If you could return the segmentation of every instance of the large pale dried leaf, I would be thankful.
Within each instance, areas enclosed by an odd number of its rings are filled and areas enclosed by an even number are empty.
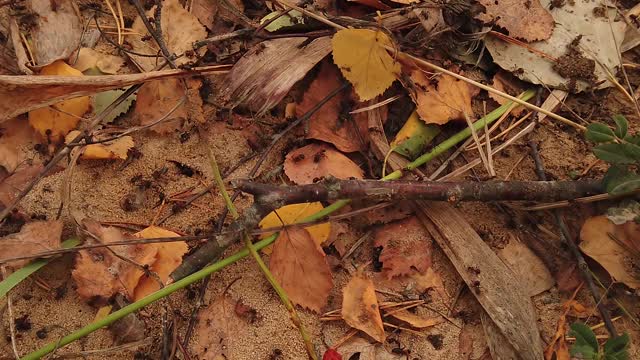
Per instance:
[[[311,144],[295,150],[286,155],[284,166],[284,171],[291,181],[297,184],[311,184],[323,178],[331,176],[340,179],[348,179],[352,178],[359,179],[363,179],[363,170],[346,156],[327,145],[321,144]]]
[[[29,122],[33,128],[39,132],[45,138],[55,142],[61,141],[68,133],[76,127],[80,119],[90,108],[90,97],[77,97],[72,99],[67,100],[51,105],[51,106],[33,110],[29,112]],[[64,61],[57,61],[42,68],[41,75],[80,76],[84,76],[81,72],[67,65]]]
[[[339,92],[310,117],[309,121],[307,138],[321,140],[332,144],[339,150],[345,152],[352,152],[365,150],[368,139],[367,132],[367,120],[365,116],[350,115],[343,107],[348,95],[343,92]],[[321,64],[320,72],[305,93],[300,103],[295,106],[298,119],[315,106],[330,93],[341,86],[339,70],[331,62],[326,61]]]
[[[231,359],[229,351],[229,344],[237,339],[242,339],[252,335],[248,326],[235,313],[235,302],[224,296],[216,296],[206,308],[201,309],[198,315],[198,322],[195,332],[194,344],[193,345],[194,353],[201,360],[218,360]]]
[[[423,71],[417,70],[411,71],[411,81],[417,85],[417,92],[411,94],[417,106],[417,111],[421,119],[427,123],[444,124],[451,120],[460,120],[465,121],[465,114],[470,118],[474,117],[473,111],[471,103],[472,97],[478,93],[479,89],[461,80],[459,80],[451,76],[442,74],[437,79],[437,85],[435,85]]]
[[[79,157],[82,159],[92,160],[111,159],[127,159],[128,152],[134,145],[133,138],[130,136],[124,136],[115,140],[104,143],[91,144],[84,147],[83,154]],[[76,130],[71,132],[66,136],[65,140],[67,143],[71,141],[81,133]]]
[[[556,24],[556,29],[548,40],[528,44],[531,48],[557,59],[567,53],[567,46],[578,37],[582,37],[579,45],[581,51],[586,58],[596,60],[607,68],[609,72],[615,74],[620,64],[619,51],[627,25],[623,20],[616,16],[618,11],[614,8],[608,9],[609,13],[599,17],[597,9],[602,7],[601,2],[593,1],[568,2],[560,7],[554,7],[550,11]],[[555,71],[553,67],[556,62],[552,61],[516,44],[511,44],[489,35],[485,40],[486,45],[496,63],[505,70],[512,72],[521,79],[536,84],[542,84],[554,88],[570,89],[574,87],[570,82]],[[611,87],[613,84],[609,81],[607,73],[601,66],[596,64],[594,73],[596,78],[597,88]],[[577,80],[575,84],[575,90],[582,91],[592,88],[591,84],[582,80]],[[540,0],[541,6],[548,9],[553,0]]]
[[[32,147],[36,140],[34,131],[24,119],[15,118],[0,124],[0,166],[10,173],[14,172],[18,166],[25,160],[28,149]]]
[[[314,242],[307,230],[300,228],[291,228],[280,232],[279,236],[274,245],[270,260],[269,267],[275,277],[286,292],[293,303],[318,312],[327,304],[329,293],[333,287],[332,275],[324,253],[321,247]]]
[[[584,224],[580,233],[581,240],[580,247],[583,252],[595,260],[607,270],[614,279],[621,282],[634,289],[640,289],[640,270],[637,266],[639,259],[633,256],[627,244],[633,243],[638,244],[640,237],[640,226],[632,222],[622,225],[615,225],[605,216],[597,216],[588,219]]]
[[[124,65],[125,60],[121,57],[108,54],[100,53],[90,48],[82,48],[69,59],[69,62],[73,67],[81,72],[84,72],[90,69],[95,68],[104,74],[116,74],[120,68]]]
[[[370,279],[366,278],[362,273],[357,272],[343,289],[342,316],[346,323],[352,327],[365,332],[377,341],[383,343],[385,339],[385,334],[373,283]]]
[[[267,228],[278,227],[297,223],[323,209],[323,205],[319,202],[305,203],[285,205],[271,212],[260,221],[259,227],[263,229]],[[306,227],[305,228],[318,246],[322,245],[329,237],[331,230],[331,223],[327,222]],[[272,233],[261,234],[261,238],[265,238],[271,235]]]
[[[359,360],[398,360],[407,358],[404,355],[394,354],[387,351],[382,344],[375,343],[371,343],[367,340],[360,337],[354,337],[337,349],[342,356],[342,359],[347,360],[357,358]]]
[[[428,318],[410,312],[406,310],[392,312],[389,316],[404,322],[408,324],[413,328],[422,329],[434,326],[443,322],[444,320],[441,316]]]
[[[3,204],[8,207],[15,199],[17,194],[25,188],[33,178],[34,178],[40,173],[43,168],[41,164],[23,167],[18,167],[14,173],[0,182],[0,205]]]
[[[228,76],[228,87],[222,94],[230,101],[232,106],[243,105],[256,112],[258,116],[269,110],[283,99],[295,83],[304,77],[304,75],[329,53],[331,49],[330,39],[326,37],[316,39],[308,44],[306,38],[296,37],[290,37],[265,41],[256,45],[246,53],[234,66]]]
[[[37,66],[45,66],[57,60],[66,59],[79,47],[80,43],[83,26],[79,11],[74,0],[30,0],[30,8],[35,13],[36,17],[37,26],[33,27],[31,33],[33,55]]]
[[[411,217],[398,222],[387,224],[375,230],[374,239],[374,246],[383,248],[378,259],[383,263],[383,271],[388,279],[398,276],[411,274],[415,271],[423,274],[431,265],[431,249],[432,239],[429,234],[415,217]]]
[[[486,12],[475,17],[487,23],[494,23],[508,31],[510,36],[528,41],[536,41],[549,39],[554,30],[554,20],[549,11],[541,5],[539,0],[530,0],[526,1],[516,0],[478,0],[478,2],[486,8]]]
[[[182,258],[188,250],[188,245],[183,240],[176,242],[172,242],[149,244],[157,249],[156,259],[150,267],[150,270],[156,274],[165,285],[169,276],[182,262]],[[136,301],[160,289],[160,285],[157,280],[144,275],[136,287],[133,300]],[[155,226],[151,226],[133,235],[136,237],[143,238],[179,237],[180,235],[174,232]]]
[[[534,296],[551,288],[555,283],[554,278],[541,260],[524,244],[514,237],[506,246],[498,251],[498,255],[514,273],[527,289],[530,296]]]
[[[199,22],[196,16],[184,9],[178,0],[163,0],[163,4],[161,22],[162,34],[168,49],[171,53],[179,55],[188,51],[193,53],[193,41],[205,39],[207,35],[206,29]],[[127,38],[136,52],[149,55],[157,55],[161,53],[155,40],[150,35],[140,17],[137,17],[132,26],[133,35],[128,35]],[[164,60],[160,57],[145,57],[129,54],[141,67],[145,71],[150,71],[156,67],[159,61]],[[194,60],[186,56],[181,56],[174,61],[178,65],[183,65]],[[155,6],[147,12],[147,17],[154,17]],[[201,48],[198,52],[201,56],[206,50],[206,48]]]
[[[28,256],[43,252],[60,248],[60,243],[63,225],[62,221],[56,220],[50,221],[36,221],[25,224],[19,232],[0,238],[0,260],[17,257]],[[11,268],[18,269],[28,262],[28,260],[20,260],[8,263]]]
[[[365,29],[345,29],[337,32],[334,36],[332,42],[334,63],[340,68],[345,78],[352,83],[361,101],[370,100],[383,93],[396,79],[400,73],[400,65],[388,52],[385,47],[393,47],[392,41],[384,32]]]
[[[110,252],[107,248],[97,248],[79,251],[77,256],[75,266],[72,275],[77,285],[77,291],[80,296],[86,299],[106,300],[117,293],[121,293],[129,298],[133,298],[134,291],[144,272],[137,266],[128,261],[122,260],[123,257],[141,266],[150,265],[155,261],[158,250],[155,246],[147,246],[138,244],[138,245],[112,247]],[[84,229],[98,238],[97,242],[106,244],[127,239],[121,231],[113,227],[104,227],[95,221],[87,219],[83,221]],[[88,237],[93,240],[93,237]]]
[[[216,70],[206,67],[198,70],[167,70],[145,73],[125,75],[91,76],[16,76],[0,75],[0,123],[6,120],[31,110],[55,103],[59,101],[92,94],[99,92],[128,86],[152,80],[167,78],[192,76],[200,72],[215,72]]]

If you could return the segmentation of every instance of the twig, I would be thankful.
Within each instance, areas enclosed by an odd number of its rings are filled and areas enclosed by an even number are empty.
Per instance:
[[[169,51],[162,35],[162,30],[160,22],[161,13],[162,5],[162,1],[156,1],[156,11],[154,15],[156,26],[151,25],[143,7],[139,0],[132,0],[132,2],[149,33],[154,39],[158,45],[165,59],[169,64],[171,68],[176,69],[178,68],[174,60],[170,51]]]
[[[20,356],[18,351],[16,343],[16,336],[14,319],[12,303],[11,294],[8,293],[6,296],[8,313],[8,317],[10,332],[10,337],[12,349],[16,360],[20,360]],[[6,279],[7,275],[6,269],[3,265],[1,269],[2,273],[3,279]]]
[[[240,29],[229,33],[218,35],[208,38],[194,42],[192,46],[196,50],[202,47],[212,43],[219,42],[236,38],[241,37],[253,32],[253,29]]]
[[[607,329],[611,337],[616,337],[616,331],[611,319],[609,312],[601,302],[599,292],[595,284],[588,266],[578,247],[574,241],[563,219],[559,210],[555,209],[552,212],[559,230],[559,234],[563,242],[568,247],[578,263],[578,268],[590,291]],[[536,168],[536,174],[541,181],[546,181],[546,177],[542,161],[539,155],[537,144],[530,140],[529,145],[531,149],[531,154],[534,160]]]

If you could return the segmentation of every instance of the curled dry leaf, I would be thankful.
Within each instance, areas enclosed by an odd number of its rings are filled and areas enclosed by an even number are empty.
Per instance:
[[[59,249],[63,225],[61,221],[54,220],[52,221],[36,221],[25,224],[18,233],[8,235],[0,238],[0,260],[17,257],[29,256],[46,251]],[[9,268],[17,269],[25,265],[30,260],[20,260],[8,263]]]
[[[420,273],[425,273],[431,265],[432,239],[428,232],[414,216],[400,221],[385,225],[375,230],[374,239],[374,246],[383,248],[378,259],[383,263],[383,271],[388,279],[398,276],[412,274],[414,270]]]
[[[532,41],[545,40],[550,38],[554,30],[555,23],[553,18],[549,12],[541,5],[539,0],[531,0],[524,2],[520,0],[479,0],[478,2],[485,7],[486,12],[477,15],[476,17],[486,23],[490,23],[494,22],[499,26],[507,30],[510,36],[531,42]]]
[[[182,262],[182,258],[188,250],[188,245],[183,241],[158,243],[146,245],[157,248],[156,260],[151,265],[149,269],[157,275],[164,285],[166,283],[169,276]],[[135,289],[133,300],[136,301],[160,289],[161,288],[156,279],[143,275]],[[181,235],[174,232],[155,226],[151,226],[133,235],[138,238],[144,238],[176,237]]]
[[[463,81],[457,79],[451,76],[442,74],[435,81],[431,79],[422,71],[418,69],[412,71],[410,78],[417,87],[414,92],[410,92],[417,106],[417,111],[421,119],[427,123],[444,124],[451,120],[465,120],[465,115],[473,119],[473,111],[471,101],[473,97],[479,93],[479,89]]]
[[[360,337],[354,337],[337,349],[345,360],[357,358],[359,360],[399,360],[407,358],[404,355],[394,354],[387,351],[382,344],[371,343],[367,340]]]
[[[33,128],[41,134],[45,139],[49,139],[55,142],[62,141],[67,134],[76,127],[81,118],[90,108],[90,97],[77,97],[72,99],[67,100],[51,105],[51,106],[33,110],[29,112],[29,122]],[[41,75],[83,76],[82,73],[66,64],[64,61],[57,61],[41,69]]]
[[[235,302],[223,295],[215,297],[209,305],[205,308],[201,309],[198,315],[198,323],[195,332],[196,335],[193,347],[195,353],[200,360],[215,360],[230,359],[228,351],[230,342],[236,339],[244,338],[250,334],[249,329],[246,322],[242,321],[234,312]]]
[[[323,205],[319,202],[306,203],[286,205],[271,212],[260,221],[259,227],[263,229],[293,224],[297,223],[323,209]],[[313,240],[319,246],[325,242],[329,237],[332,227],[330,222],[305,227]],[[266,233],[261,235],[261,238],[265,238],[274,233]],[[266,253],[270,253],[270,246],[262,250]]]
[[[400,73],[400,65],[389,53],[385,47],[394,47],[393,42],[384,32],[365,29],[345,29],[337,32],[332,39],[333,55],[334,62],[340,69],[345,78],[351,82],[361,101],[370,100],[383,93],[396,80]]]
[[[348,179],[352,178],[359,179],[363,179],[363,170],[346,156],[327,145],[321,144],[311,144],[295,150],[286,155],[284,166],[284,171],[291,181],[297,184],[311,184],[323,178],[331,176],[340,179]]]
[[[35,14],[37,25],[32,28],[31,33],[33,54],[37,66],[46,66],[58,60],[67,59],[79,46],[83,27],[80,13],[74,0],[30,0],[29,4],[31,11]]]
[[[95,68],[104,74],[116,74],[124,64],[125,62],[122,57],[100,53],[90,48],[82,48],[69,59],[69,63],[76,69],[83,73],[88,70]]]
[[[91,144],[84,147],[84,150],[80,158],[88,160],[113,159],[120,159],[124,160],[127,159],[128,152],[134,145],[133,138],[130,136],[124,136],[106,143]],[[76,130],[69,133],[65,139],[67,143],[71,141],[81,133]]]
[[[281,101],[287,94],[293,85],[301,79],[321,60],[332,50],[329,37],[318,38],[307,44],[307,39],[302,37],[290,37],[265,41],[258,44],[245,53],[241,59],[236,62],[228,76],[228,87],[223,91],[223,95],[233,106],[244,105],[256,112],[258,116],[269,110]]]
[[[293,303],[318,312],[326,305],[330,291],[333,287],[332,275],[323,250],[311,237],[307,230],[300,228],[290,228],[280,232],[279,236],[274,245],[270,260],[269,267],[275,277],[286,292]]]
[[[526,90],[526,83],[525,83],[506,71],[500,70],[494,75],[492,87],[513,96],[517,96],[521,93]],[[510,101],[509,100],[493,93],[489,93],[489,96],[499,104],[502,105]],[[518,116],[526,110],[522,105],[517,105],[511,112],[514,116]]]
[[[30,127],[29,122],[19,118],[15,118],[0,124],[0,167],[2,167],[9,173],[13,173],[17,168],[26,158],[27,150],[32,149],[36,139],[34,130]]]
[[[192,45],[194,41],[206,38],[207,34],[206,30],[199,22],[195,15],[184,9],[178,0],[163,0],[161,23],[162,35],[169,51],[174,54],[181,55],[187,52],[193,53],[193,49]],[[161,54],[160,50],[155,40],[150,35],[141,18],[137,17],[132,26],[132,31],[133,35],[128,35],[127,39],[136,52],[149,55],[156,55]],[[157,66],[161,58],[138,56],[131,53],[129,56],[145,71],[150,71]],[[178,65],[184,65],[194,60],[187,56],[180,56],[174,61]],[[154,17],[155,5],[147,13],[147,17]],[[202,48],[197,51],[202,56],[206,50],[206,48]]]
[[[587,219],[581,230],[580,235],[581,240],[580,247],[583,252],[595,260],[607,270],[614,279],[623,283],[633,289],[640,289],[640,270],[637,266],[639,260],[637,251],[640,247],[640,226],[634,222],[628,222],[622,225],[615,225],[605,216],[598,216]]]
[[[388,315],[389,316],[396,319],[406,323],[412,327],[418,329],[423,329],[434,326],[443,322],[444,320],[441,316],[428,318],[410,312],[406,310],[402,310],[400,311],[393,312]]]
[[[377,341],[383,343],[385,339],[385,334],[373,283],[370,279],[366,278],[364,274],[357,272],[343,289],[342,316],[346,323],[350,326],[366,333]]]
[[[340,151],[346,152],[365,151],[368,139],[367,133],[368,127],[368,118],[360,114],[350,115],[344,105],[348,102],[347,96],[344,92],[340,92],[332,98],[310,117],[307,138],[315,139],[331,143]],[[321,64],[320,71],[305,93],[300,103],[295,106],[297,118],[302,116],[315,106],[330,93],[341,86],[339,70],[331,62],[326,61]]]

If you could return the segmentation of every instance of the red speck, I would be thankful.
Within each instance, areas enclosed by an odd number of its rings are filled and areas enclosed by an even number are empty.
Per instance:
[[[342,360],[342,356],[334,349],[330,348],[324,353],[323,358],[323,360]]]

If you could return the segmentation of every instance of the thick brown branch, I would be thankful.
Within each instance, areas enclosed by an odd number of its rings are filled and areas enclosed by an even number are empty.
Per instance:
[[[386,201],[408,199],[412,200],[461,201],[498,201],[521,200],[537,201],[568,200],[603,192],[601,182],[593,180],[569,181],[501,181],[477,182],[441,182],[419,181],[393,181],[389,182],[368,180],[343,180],[331,179],[315,184],[295,186],[280,186],[258,183],[243,179],[232,181],[232,185],[241,191],[252,194],[261,202],[273,206],[281,206],[287,204],[314,201],[324,201],[342,199],[358,199],[363,198]]]

